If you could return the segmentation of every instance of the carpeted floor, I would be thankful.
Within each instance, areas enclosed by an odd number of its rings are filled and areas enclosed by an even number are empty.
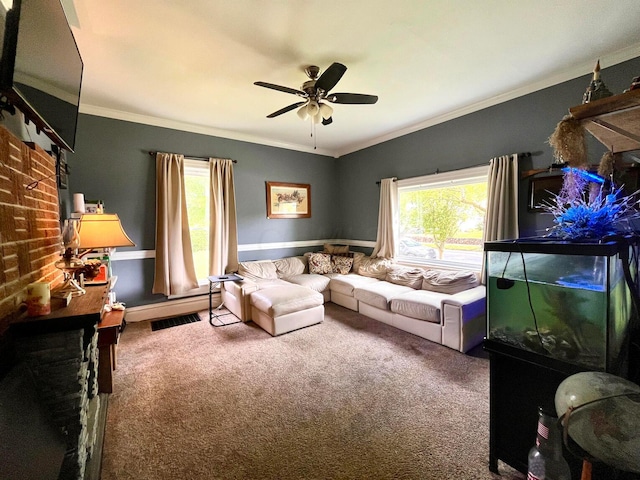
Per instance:
[[[130,324],[121,336],[114,389],[109,401],[103,458],[102,479],[280,479],[524,479],[522,475],[501,464],[501,477],[488,472],[489,376],[488,359],[462,354],[329,303],[324,323],[273,338],[252,323],[212,329],[207,320],[152,332],[148,322]]]

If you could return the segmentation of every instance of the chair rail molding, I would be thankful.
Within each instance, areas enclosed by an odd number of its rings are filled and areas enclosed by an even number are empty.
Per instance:
[[[375,241],[339,239],[322,239],[320,240],[311,240],[265,243],[248,244],[238,245],[238,252],[270,250],[289,248],[315,247],[324,245],[326,243],[346,245],[369,248],[375,247]],[[114,252],[111,257],[111,261],[138,260],[155,258],[155,250],[132,250],[134,251]]]

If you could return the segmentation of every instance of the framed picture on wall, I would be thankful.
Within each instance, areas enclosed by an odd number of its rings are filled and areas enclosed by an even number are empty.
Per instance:
[[[272,182],[266,181],[267,211],[267,218],[271,219],[282,218],[311,218],[311,209],[310,184],[303,184],[276,182]]]
[[[61,154],[57,162],[57,167],[58,185],[60,189],[68,189],[68,166],[64,154]]]
[[[64,150],[56,146],[58,145],[52,145],[51,148],[52,148],[51,155],[55,159],[56,163],[56,173],[58,188],[61,189],[68,189],[68,166],[66,160],[66,154]]]

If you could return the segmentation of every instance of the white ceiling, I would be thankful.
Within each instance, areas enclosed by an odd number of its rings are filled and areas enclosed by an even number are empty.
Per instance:
[[[603,68],[640,55],[640,2],[633,0],[188,0],[66,0],[67,12],[85,66],[81,99],[81,112],[305,151],[339,156],[460,115],[591,72],[598,57]],[[376,105],[334,105],[333,125],[317,127],[314,151],[310,121],[299,120],[295,110],[269,120],[266,115],[299,100],[297,96],[252,85],[258,80],[298,89],[307,78],[303,69],[312,63],[324,69],[336,61],[349,68],[333,91],[373,94],[380,96]]]

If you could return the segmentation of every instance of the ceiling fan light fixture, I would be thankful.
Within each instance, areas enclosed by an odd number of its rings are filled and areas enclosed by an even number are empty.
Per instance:
[[[315,101],[310,101],[307,106],[307,114],[312,117],[318,114],[320,110],[320,108],[317,102]]]
[[[328,105],[324,103],[321,103],[319,108],[320,112],[320,116],[325,120],[331,117],[333,113],[333,108]]]
[[[379,98],[374,95],[355,93],[329,93],[336,85],[342,77],[347,69],[346,65],[334,62],[319,76],[320,71],[317,66],[310,66],[305,69],[308,79],[299,89],[295,89],[266,82],[254,82],[255,85],[286,93],[293,94],[302,98],[302,101],[289,105],[268,115],[267,118],[273,118],[298,108],[297,115],[303,121],[311,117],[312,125],[319,123],[329,126],[332,122],[333,109],[329,103],[346,104],[375,104]]]
[[[298,117],[302,120],[306,120],[308,116],[307,109],[307,105],[304,105],[298,109],[297,113]]]

